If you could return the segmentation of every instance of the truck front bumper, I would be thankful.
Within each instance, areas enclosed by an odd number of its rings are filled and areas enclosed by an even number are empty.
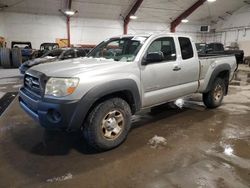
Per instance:
[[[33,95],[24,89],[26,88],[21,88],[19,94],[19,101],[20,105],[23,109],[25,111],[35,120],[39,122],[44,128],[54,130],[60,130],[73,131],[80,128],[82,124],[83,117],[79,117],[80,112],[76,112],[80,109],[78,108],[77,108],[79,101],[74,101],[50,100],[42,98],[37,97]]]

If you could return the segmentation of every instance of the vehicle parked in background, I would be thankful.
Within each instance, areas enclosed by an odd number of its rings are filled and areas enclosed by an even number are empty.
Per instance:
[[[207,44],[205,43],[197,43],[195,44],[196,46],[197,52],[203,54],[207,53],[206,52],[207,45],[206,47]]]
[[[40,50],[38,50],[37,54],[37,58],[41,57],[42,56],[49,51],[59,48],[59,44],[57,43],[42,43],[40,46]]]
[[[18,48],[21,49],[22,61],[23,62],[28,61],[26,60],[33,59],[36,55],[36,50],[32,49],[32,45],[31,42],[22,42],[12,41],[11,44],[11,48],[14,49]]]
[[[85,50],[86,54],[90,53],[92,49],[93,51],[93,48],[82,48]]]
[[[224,45],[221,43],[208,43],[210,44],[202,43],[196,43],[196,45],[198,53],[202,54],[225,55],[231,55],[231,54],[235,55],[237,62],[237,64],[241,64],[244,63],[244,51],[242,50],[235,50],[231,49],[229,50],[225,50]]]
[[[244,64],[248,65],[250,68],[250,56],[246,56],[248,57],[245,57],[244,62]]]
[[[25,74],[26,71],[31,67],[39,64],[65,60],[68,59],[76,58],[81,57],[85,57],[87,54],[86,50],[82,48],[59,48],[49,51],[42,56],[42,57],[29,60],[23,63],[19,68],[21,74]]]
[[[203,94],[203,100],[207,108],[215,108],[221,105],[224,96],[227,95],[229,83],[233,78],[236,67],[236,60],[234,55],[203,55],[203,57],[199,57],[194,44],[190,38],[185,36],[172,34],[162,34],[160,35],[128,35],[115,37],[104,41],[91,51],[88,56],[80,59],[73,59],[61,62],[56,62],[45,65],[38,65],[28,70],[24,76],[24,85],[20,88],[19,99],[21,107],[32,117],[47,129],[68,131],[81,130],[86,142],[98,150],[107,150],[115,147],[121,144],[126,138],[131,127],[131,116],[140,110],[154,107],[194,93],[199,93]]]

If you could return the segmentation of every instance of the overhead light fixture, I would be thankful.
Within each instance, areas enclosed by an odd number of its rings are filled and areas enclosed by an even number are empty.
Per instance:
[[[69,10],[65,10],[64,13],[69,16],[73,16],[76,12],[77,11]]]
[[[130,15],[130,19],[134,20],[138,18],[138,17],[134,15]]]
[[[184,23],[188,23],[190,21],[186,19],[184,19],[180,22]]]
[[[206,0],[209,2],[215,2],[217,0]]]

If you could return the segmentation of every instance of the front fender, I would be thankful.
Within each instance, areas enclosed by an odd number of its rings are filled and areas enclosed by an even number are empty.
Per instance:
[[[139,111],[141,107],[141,99],[138,86],[137,85],[135,81],[130,79],[121,79],[123,80],[118,80],[112,81],[99,85],[98,85],[91,89],[81,98],[73,115],[72,122],[70,123],[70,127],[67,129],[72,130],[79,129],[82,125],[92,106],[100,99],[104,97],[115,93],[120,92],[126,91],[131,93],[132,95],[136,111]]]

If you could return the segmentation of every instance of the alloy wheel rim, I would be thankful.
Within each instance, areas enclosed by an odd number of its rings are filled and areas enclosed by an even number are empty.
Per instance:
[[[122,113],[118,110],[115,110],[108,112],[104,117],[102,121],[102,127],[101,125],[102,131],[102,133],[105,139],[112,140],[114,140],[119,137],[124,127],[124,118]]]
[[[223,96],[223,89],[221,85],[217,85],[214,91],[214,98],[216,101],[220,101]]]

